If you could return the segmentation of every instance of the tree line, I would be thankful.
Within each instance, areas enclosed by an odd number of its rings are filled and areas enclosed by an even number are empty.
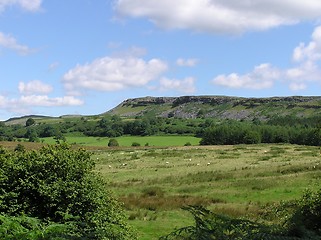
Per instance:
[[[202,139],[200,144],[205,145],[232,144],[278,143],[287,143],[316,146],[321,145],[321,116],[315,116],[304,118],[293,116],[277,116],[264,121],[257,118],[250,120],[230,120],[207,118],[188,119],[170,118],[165,118],[150,116],[137,117],[134,119],[124,119],[118,116],[106,116],[96,119],[76,118],[78,119],[62,119],[58,122],[38,123],[31,118],[27,120],[25,125],[17,125],[7,126],[3,123],[0,123],[0,140],[14,141],[21,139],[27,139],[32,142],[37,141],[41,138],[53,137],[58,141],[65,141],[65,134],[81,134],[85,136],[104,137],[108,137],[112,138],[127,135],[139,136],[162,135],[174,134],[179,135],[194,135]]]
[[[287,126],[264,124],[257,124],[246,122],[229,121],[220,124],[208,127],[201,132],[202,139],[200,143],[202,145],[223,145],[246,144],[269,143],[287,143],[303,145],[320,146],[321,144],[321,128],[317,127],[309,127],[302,125]]]

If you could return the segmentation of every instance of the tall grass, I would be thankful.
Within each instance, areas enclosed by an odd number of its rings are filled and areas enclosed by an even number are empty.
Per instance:
[[[316,189],[320,188],[321,168],[319,148],[313,147],[290,145],[262,145],[216,146],[203,147],[198,146],[167,148],[133,148],[96,152],[93,157],[97,162],[98,169],[109,182],[109,188],[123,201],[131,216],[129,221],[150,237],[149,239],[157,239],[156,236],[151,236],[152,229],[147,227],[141,215],[134,217],[135,213],[146,211],[153,214],[148,214],[148,221],[155,223],[166,212],[178,211],[182,207],[188,205],[202,205],[237,218],[248,215],[252,218],[260,218],[262,212],[266,206],[282,201],[291,200],[299,198],[306,188]],[[164,234],[172,231],[171,219],[162,217]]]

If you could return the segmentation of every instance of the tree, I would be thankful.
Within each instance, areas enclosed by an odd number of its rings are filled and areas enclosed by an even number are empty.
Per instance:
[[[25,133],[25,138],[28,138],[28,141],[31,142],[36,142],[38,140],[38,136],[36,130],[31,128],[28,128],[26,134]]]
[[[108,145],[110,147],[118,147],[119,145],[118,141],[115,139],[113,138],[109,140]]]
[[[59,145],[60,141],[65,142],[66,142],[66,139],[64,135],[60,132],[56,132],[55,136],[54,137],[54,138]]]
[[[73,230],[81,237],[76,239],[135,239],[135,237],[130,229],[125,222],[125,216],[120,204],[111,196],[110,192],[106,190],[106,185],[101,176],[95,171],[95,164],[90,157],[90,153],[82,149],[73,150],[66,144],[51,146],[46,146],[37,151],[12,152],[2,149],[0,152],[0,212],[9,216],[18,216],[22,215],[60,224],[74,225]]]
[[[26,127],[31,126],[35,124],[35,120],[31,118],[28,118],[26,122]]]

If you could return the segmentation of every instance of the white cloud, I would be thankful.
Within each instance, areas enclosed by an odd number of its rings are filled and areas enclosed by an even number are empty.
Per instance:
[[[254,68],[252,72],[240,76],[236,72],[228,75],[220,75],[214,78],[212,83],[231,88],[263,89],[272,87],[275,81],[280,81],[289,83],[289,89],[293,91],[298,91],[306,89],[308,87],[307,82],[319,82],[321,85],[321,70],[320,66],[321,56],[321,26],[317,26],[311,36],[311,40],[308,44],[300,43],[293,51],[292,57],[294,65],[286,69],[279,69],[269,64],[262,64]]]
[[[70,70],[64,75],[62,80],[67,91],[74,93],[83,90],[89,89],[101,91],[112,91],[121,90],[130,87],[142,87],[146,85],[151,81],[157,79],[163,72],[167,71],[168,67],[166,63],[158,59],[153,59],[146,61],[140,58],[131,57],[119,58],[105,57],[94,60],[92,63],[88,63],[84,65],[78,65],[74,68]]]
[[[265,63],[255,67],[253,71],[249,73],[243,75],[239,75],[234,73],[227,75],[220,75],[214,78],[212,81],[214,84],[231,88],[238,88],[257,89],[261,89],[272,88],[274,80],[277,80],[280,76],[280,71],[274,68],[269,64]]]
[[[21,98],[12,102],[15,102],[21,104],[25,106],[29,106],[48,107],[69,106],[78,106],[83,104],[83,101],[72,96],[67,96],[61,97],[51,98],[45,95],[30,95],[26,96],[21,96]]]
[[[293,81],[321,81],[321,71],[319,63],[321,59],[321,26],[317,26],[311,36],[311,41],[307,44],[301,43],[294,49],[292,58],[294,62],[299,65],[292,68],[286,69],[285,74],[286,78]]]
[[[33,11],[31,12],[37,11],[41,9],[42,0],[0,0],[0,12],[5,10],[5,8],[16,5],[27,11]]]
[[[192,29],[193,31],[223,33],[241,33],[247,31],[268,29],[279,26],[293,24],[305,20],[315,20],[321,18],[321,1],[317,0],[308,0],[304,1],[298,0],[262,0],[258,1],[222,0],[161,0],[115,0],[114,5],[115,9],[119,15],[128,16],[137,18],[141,17],[145,17],[158,26],[167,29]]]
[[[304,83],[294,83],[296,82],[292,83],[289,85],[290,90],[294,91],[298,91],[305,90],[307,87],[308,86]]]
[[[292,57],[295,62],[314,61],[320,60],[321,58],[321,26],[317,26],[319,27],[316,27],[312,35],[312,39],[309,44],[300,43],[298,47],[295,48],[293,53],[293,57]]]
[[[170,90],[174,90],[186,93],[191,93],[195,92],[196,89],[194,83],[195,85],[195,79],[192,77],[187,77],[186,79],[180,80],[175,79],[163,78],[160,79],[160,90],[163,91]]]
[[[51,98],[46,95],[24,95],[19,98],[10,98],[3,96],[0,95],[0,108],[4,109],[4,110],[18,114],[29,114],[32,112],[34,107],[52,107],[75,106],[79,106],[84,104],[84,102],[83,101],[72,96],[67,96],[61,97]]]
[[[179,66],[186,67],[193,67],[197,65],[198,61],[198,59],[192,58],[186,59],[180,58],[176,60],[176,64]]]
[[[25,55],[30,53],[33,51],[28,46],[19,44],[15,38],[9,35],[5,34],[1,32],[0,33],[0,48],[2,45],[2,47],[10,49],[15,51],[22,55]]]
[[[51,85],[44,83],[38,80],[34,80],[27,83],[21,82],[19,82],[18,88],[20,93],[29,95],[38,93],[43,94],[47,94],[51,92],[52,92],[53,88]]]

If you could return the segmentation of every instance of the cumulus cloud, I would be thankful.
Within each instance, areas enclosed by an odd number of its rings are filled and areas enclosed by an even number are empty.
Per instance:
[[[14,103],[21,104],[25,106],[31,106],[46,107],[71,106],[78,106],[83,104],[83,101],[72,96],[67,96],[61,97],[51,98],[46,95],[29,95],[25,96],[21,96],[21,98],[13,101]]]
[[[29,114],[33,112],[33,108],[38,107],[53,107],[76,106],[84,105],[84,101],[75,97],[70,95],[59,97],[51,97],[47,95],[53,91],[53,87],[50,85],[38,80],[34,80],[26,83],[22,82],[18,83],[18,90],[21,95],[16,98],[12,98],[9,96],[0,95],[0,109],[19,114]]]
[[[23,94],[27,94],[29,95],[38,93],[41,94],[47,94],[51,92],[52,92],[53,88],[51,85],[41,82],[43,81],[36,80],[35,80],[28,82],[29,83],[20,82],[18,86],[19,92]]]
[[[307,82],[319,82],[321,85],[321,70],[320,66],[321,54],[321,26],[317,26],[311,36],[311,40],[308,44],[300,43],[293,51],[292,57],[293,61],[293,66],[286,69],[279,69],[269,64],[262,64],[258,66],[251,72],[241,75],[234,73],[227,75],[219,75],[212,80],[213,85],[214,84],[232,88],[262,89],[263,89],[272,87],[275,81],[287,82],[289,85],[289,89],[293,91],[299,91],[307,88]]]
[[[21,97],[17,98],[9,98],[5,96],[0,95],[0,108],[4,109],[7,111],[19,114],[30,114],[30,112],[33,112],[32,108],[37,107],[52,107],[75,106],[79,106],[84,104],[84,102],[83,101],[72,96],[67,96],[51,98],[49,96],[45,95],[22,95]]]
[[[28,46],[19,44],[15,38],[10,35],[5,34],[1,32],[0,33],[0,47],[1,47],[13,50],[22,55],[25,55],[30,53],[33,51]]]
[[[296,0],[285,0],[281,1],[273,0],[248,1],[230,0],[229,1],[223,0],[164,0],[160,1],[156,0],[114,0],[114,7],[119,15],[137,18],[143,17],[147,18],[157,26],[168,29],[192,29],[193,31],[223,33],[241,33],[247,31],[264,30],[283,25],[290,25],[305,20],[312,20],[319,19],[321,15],[321,1],[317,0],[308,0],[304,1]]]
[[[227,75],[220,75],[214,78],[212,82],[217,85],[223,86],[231,88],[237,88],[260,89],[264,89],[272,87],[274,80],[276,80],[280,77],[280,73],[278,69],[273,68],[270,64],[265,63],[255,67],[253,71],[249,73],[243,75],[239,75],[234,73]]]
[[[321,59],[321,26],[317,26],[311,36],[311,41],[307,44],[301,43],[294,49],[292,57],[293,61],[298,65],[288,69],[285,74],[287,79],[298,81],[321,81],[321,72],[319,62]]]
[[[176,60],[176,64],[179,66],[184,67],[193,67],[197,65],[198,61],[198,59],[192,58],[186,59],[180,58]]]
[[[146,61],[140,58],[131,57],[119,58],[105,57],[97,59],[90,63],[83,65],[78,65],[74,68],[70,70],[64,75],[62,80],[67,91],[73,93],[88,89],[102,91],[113,91],[120,90],[131,87],[142,87],[146,85],[151,81],[157,79],[163,72],[167,71],[168,67],[166,63],[158,59],[153,59]]]
[[[188,77],[182,80],[165,78],[165,77],[160,79],[160,90],[163,91],[170,90],[174,90],[186,93],[194,93],[196,89],[195,86],[195,79],[192,77]]]
[[[42,2],[42,0],[0,0],[0,12],[5,10],[7,7],[14,6],[18,6],[27,11],[32,11],[32,12],[40,10]]]

